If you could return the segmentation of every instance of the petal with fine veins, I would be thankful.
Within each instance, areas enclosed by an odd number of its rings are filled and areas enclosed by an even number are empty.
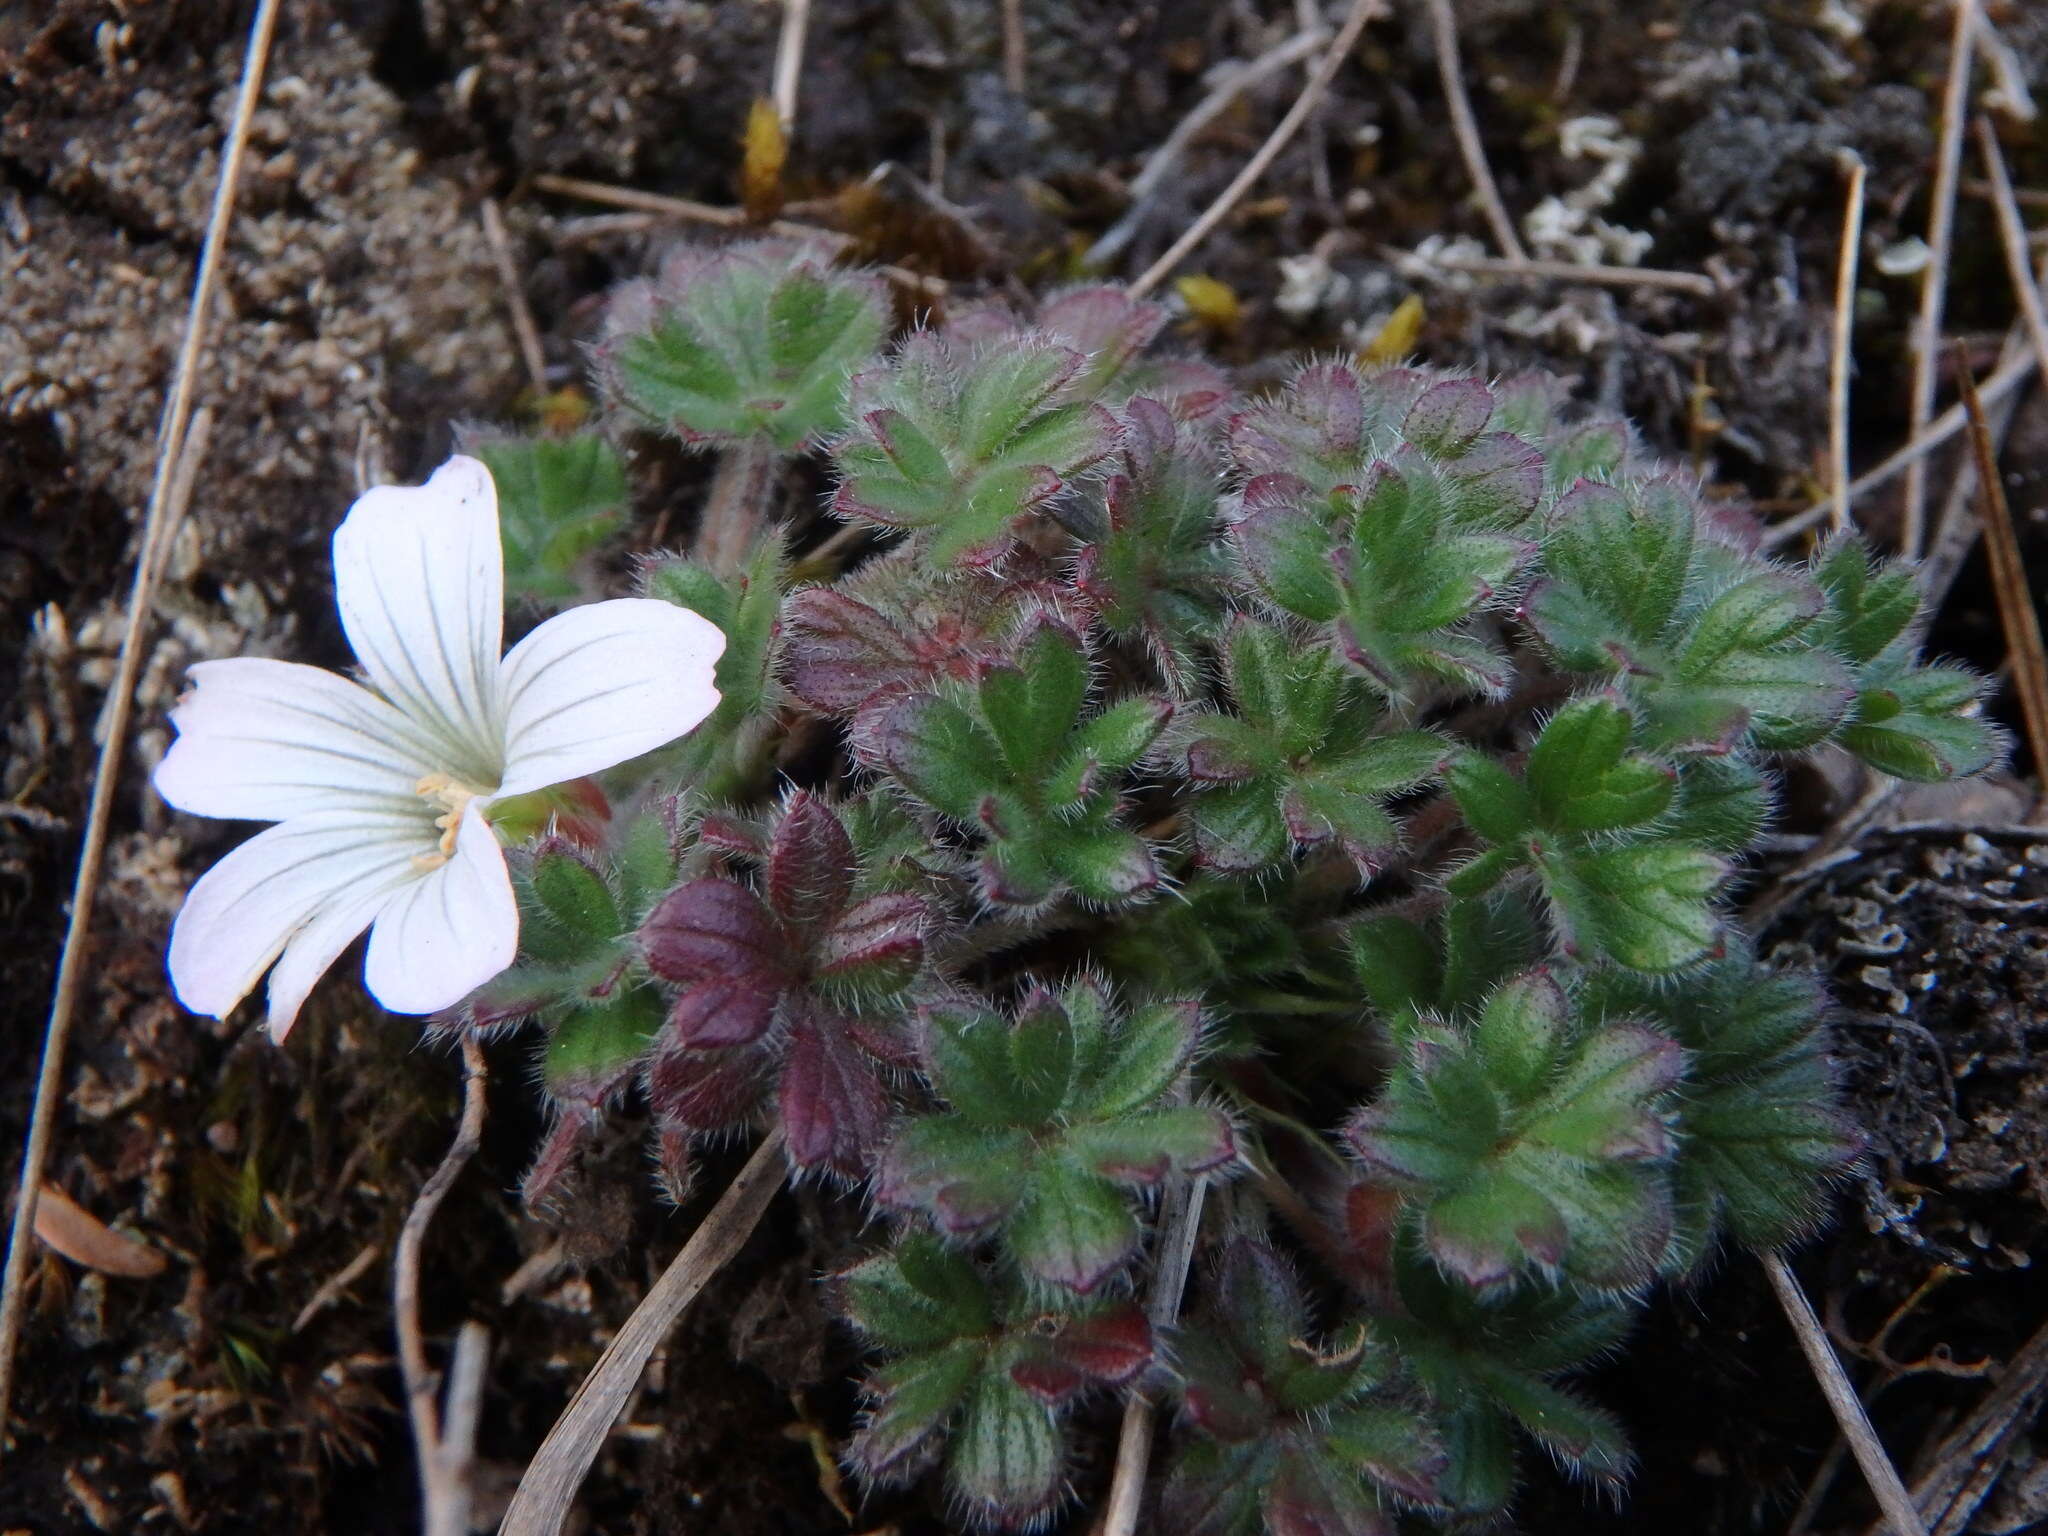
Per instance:
[[[278,820],[344,803],[413,798],[415,782],[432,762],[427,742],[393,706],[348,679],[310,666],[256,657],[202,662],[191,669],[192,687],[170,713],[179,735],[152,778],[158,793],[174,807],[194,815],[247,820]]]
[[[423,487],[375,487],[357,500],[332,540],[337,600],[348,639],[371,682],[407,715],[433,731],[448,757],[443,769],[474,784],[493,780],[502,743],[497,674],[502,636],[502,560],[495,488],[483,464],[459,455],[440,467]]]
[[[365,985],[384,1007],[398,1013],[425,1014],[447,1008],[514,962],[518,938],[518,909],[502,852],[476,801],[464,808],[453,856],[446,864],[404,888],[376,915],[365,964]]]
[[[652,750],[691,730],[716,707],[720,696],[713,683],[714,664],[726,645],[723,633],[701,616],[658,599],[617,599],[574,608],[540,625],[504,658],[504,687],[507,758],[499,795],[515,795],[592,773]]]
[[[415,874],[412,856],[432,846],[432,827],[421,811],[376,811],[366,808],[312,812],[268,829],[234,850],[193,885],[173,927],[168,958],[172,982],[181,1002],[192,1011],[224,1019],[289,943],[320,918],[322,910],[376,888],[382,895]]]

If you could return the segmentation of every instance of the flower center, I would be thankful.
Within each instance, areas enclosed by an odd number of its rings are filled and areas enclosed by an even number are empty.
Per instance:
[[[446,773],[436,772],[422,776],[415,784],[415,792],[432,806],[442,809],[434,824],[441,834],[435,851],[414,856],[412,863],[424,871],[444,866],[453,855],[464,808],[480,793]]]

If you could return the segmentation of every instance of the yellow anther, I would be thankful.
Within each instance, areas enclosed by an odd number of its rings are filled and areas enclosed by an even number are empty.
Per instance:
[[[429,870],[440,867],[453,856],[464,809],[479,793],[446,773],[434,772],[417,779],[414,791],[431,804],[444,808],[434,823],[440,834],[436,852],[416,856],[413,861],[416,867]]]

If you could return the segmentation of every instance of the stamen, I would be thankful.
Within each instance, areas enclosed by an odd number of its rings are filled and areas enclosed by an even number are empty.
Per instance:
[[[439,868],[453,856],[464,809],[480,793],[445,773],[433,772],[418,778],[414,791],[431,804],[444,808],[444,813],[436,818],[434,824],[441,834],[436,852],[414,856],[413,865],[424,870]]]

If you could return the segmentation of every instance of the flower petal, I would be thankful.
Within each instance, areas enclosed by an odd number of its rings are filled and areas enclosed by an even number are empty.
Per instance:
[[[450,861],[398,893],[375,917],[365,967],[365,986],[385,1008],[398,1013],[429,1014],[450,1006],[513,963],[519,941],[517,904],[500,847],[476,800],[466,805]]]
[[[448,760],[440,768],[476,785],[494,782],[502,743],[498,674],[502,635],[502,559],[495,488],[483,463],[460,455],[440,467],[423,487],[375,487],[357,500],[332,540],[337,600],[347,637],[370,680],[399,709],[433,732]]]
[[[279,820],[348,803],[413,800],[416,780],[433,765],[430,745],[400,712],[368,690],[339,675],[299,664],[256,657],[202,662],[191,669],[192,686],[170,713],[179,735],[152,777],[157,792],[175,808],[195,815],[246,820]]]
[[[412,857],[432,845],[433,827],[424,807],[408,812],[351,809],[317,812],[271,827],[234,850],[194,884],[173,926],[167,965],[180,1002],[195,1012],[225,1019],[292,941],[318,932],[316,941],[298,955],[282,992],[302,999],[311,979],[301,986],[298,972],[328,943],[335,954],[369,921],[370,909],[355,910],[419,877]],[[288,1029],[296,1004],[287,1010],[273,1009],[272,1032]],[[345,908],[354,927],[337,939],[333,936]]]
[[[726,644],[722,631],[701,616],[666,602],[649,599],[617,599],[574,608],[541,624],[503,659],[507,759],[498,794],[514,795],[598,771],[661,746],[695,727],[719,703],[713,669]]]

